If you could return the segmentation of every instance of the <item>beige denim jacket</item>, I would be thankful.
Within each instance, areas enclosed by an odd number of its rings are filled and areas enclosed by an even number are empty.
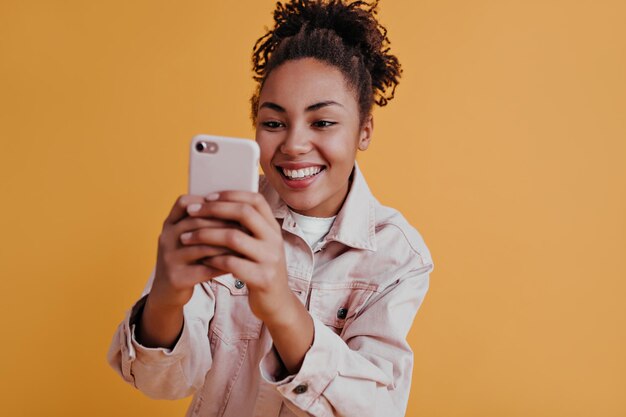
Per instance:
[[[282,227],[290,286],[307,308],[314,320],[314,340],[297,375],[287,375],[273,347],[270,334],[261,321],[253,315],[248,304],[247,287],[230,274],[196,285],[192,298],[184,307],[184,324],[181,336],[173,349],[142,347],[134,337],[134,320],[152,285],[154,270],[140,299],[128,312],[114,335],[108,355],[109,364],[128,382],[150,397],[161,399],[176,399],[195,395],[186,416],[262,417],[313,416],[372,416],[399,417],[404,415],[410,390],[414,354],[406,341],[407,333],[428,289],[433,263],[428,249],[419,233],[395,210],[381,205],[372,195],[356,164],[350,191],[329,233],[314,253],[306,243],[289,210],[266,180],[261,178],[260,191],[267,199]]]

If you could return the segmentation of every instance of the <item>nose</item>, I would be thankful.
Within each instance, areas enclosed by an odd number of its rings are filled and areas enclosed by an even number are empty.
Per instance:
[[[287,131],[287,133],[283,141],[280,146],[280,150],[283,154],[291,156],[296,156],[308,153],[312,148],[312,142],[305,129],[300,128],[297,126],[292,126]]]

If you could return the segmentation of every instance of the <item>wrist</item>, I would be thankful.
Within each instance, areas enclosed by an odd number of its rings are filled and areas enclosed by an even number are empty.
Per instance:
[[[170,286],[155,282],[146,299],[146,304],[150,304],[153,309],[169,313],[179,310],[181,310],[191,297],[194,289],[179,291],[181,290],[173,290]]]
[[[298,373],[302,365],[305,356],[313,344],[314,334],[314,324],[313,319],[305,307],[295,295],[290,291],[291,296],[287,298],[282,313],[265,323],[270,333],[277,352],[288,374],[292,375]]]
[[[290,329],[301,327],[304,320],[311,318],[307,310],[294,293],[289,290],[287,296],[283,298],[284,301],[279,309],[270,317],[269,316],[264,322],[271,334],[272,333],[280,331],[285,331],[289,332]]]
[[[182,333],[184,321],[183,307],[171,307],[154,305],[148,296],[136,324],[135,336],[138,342],[143,346],[151,348],[160,347],[171,349],[172,350]]]
[[[183,310],[184,305],[174,304],[163,302],[159,298],[158,296],[155,296],[151,293],[149,293],[146,299],[143,311],[149,311],[151,315],[154,315],[166,317],[171,316],[174,314]]]

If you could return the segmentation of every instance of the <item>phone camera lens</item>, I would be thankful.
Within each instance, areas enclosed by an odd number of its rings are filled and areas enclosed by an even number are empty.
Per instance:
[[[203,152],[206,148],[207,146],[205,142],[201,141],[196,143],[195,147],[198,152]]]
[[[195,144],[195,148],[197,152],[201,153],[205,153],[214,154],[218,152],[219,148],[217,143],[209,141],[199,141]]]

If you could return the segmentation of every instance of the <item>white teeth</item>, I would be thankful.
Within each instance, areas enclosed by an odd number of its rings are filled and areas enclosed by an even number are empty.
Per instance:
[[[319,166],[314,167],[309,167],[297,170],[293,170],[282,168],[283,174],[287,177],[291,179],[298,179],[312,176],[318,174],[323,168]]]

